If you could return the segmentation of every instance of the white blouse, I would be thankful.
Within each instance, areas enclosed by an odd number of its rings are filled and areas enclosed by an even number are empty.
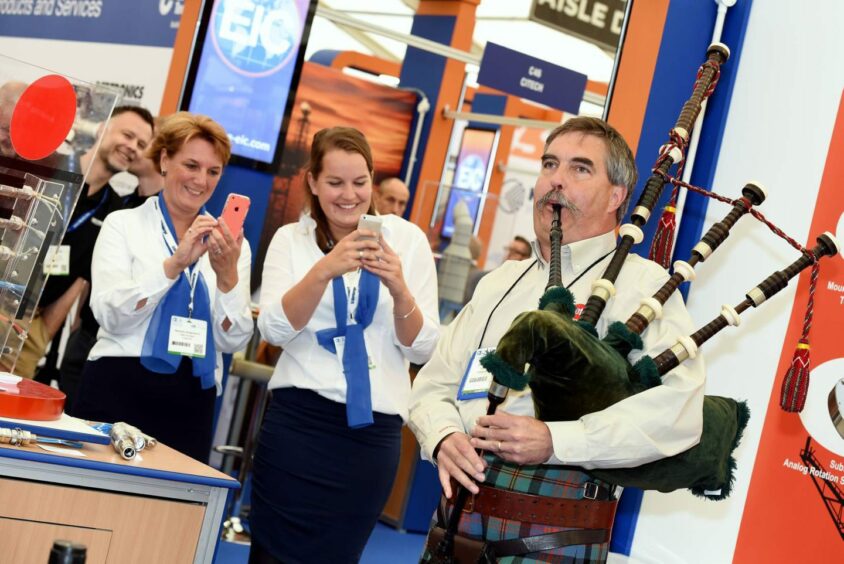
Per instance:
[[[117,211],[108,215],[103,224],[94,249],[92,267],[91,308],[100,326],[96,343],[89,354],[89,361],[103,357],[140,357],[146,332],[156,307],[177,279],[169,279],[164,272],[163,262],[170,254],[162,233],[160,214],[156,208],[156,198],[150,198],[138,208]],[[251,254],[248,242],[244,239],[238,263],[238,285],[226,294],[216,289],[216,276],[206,252],[198,261],[198,267],[204,278],[210,299],[214,340],[217,353],[216,381],[219,394],[222,371],[222,353],[231,353],[245,348],[254,330],[249,298]],[[232,325],[225,331],[221,325],[226,317]],[[143,307],[136,309],[137,304],[144,299],[148,300]]]
[[[318,345],[315,332],[336,327],[332,284],[328,284],[321,300],[308,323],[299,332],[293,329],[282,307],[282,297],[324,256],[315,241],[315,220],[304,214],[298,222],[285,225],[276,232],[268,249],[264,265],[258,327],[264,339],[272,344],[283,346],[283,352],[275,368],[269,388],[294,387],[312,390],[333,401],[345,403],[346,383],[341,363],[337,356]],[[406,421],[410,388],[408,361],[420,364],[426,362],[434,351],[439,334],[437,284],[434,261],[427,238],[417,226],[393,215],[381,216],[383,238],[401,258],[404,279],[423,316],[423,324],[411,347],[402,346],[396,335],[392,296],[381,284],[377,308],[372,322],[364,331],[367,352],[371,361],[370,375],[373,411],[399,415]]]

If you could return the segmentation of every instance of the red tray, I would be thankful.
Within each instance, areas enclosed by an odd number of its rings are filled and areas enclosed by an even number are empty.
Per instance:
[[[41,421],[54,421],[61,417],[66,399],[66,395],[62,392],[44,384],[26,379],[14,384],[0,381],[0,417]]]

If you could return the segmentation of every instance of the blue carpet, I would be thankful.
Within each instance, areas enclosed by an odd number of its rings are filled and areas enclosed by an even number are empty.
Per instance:
[[[377,523],[362,555],[361,564],[393,564],[418,563],[426,538],[424,534],[403,533],[383,524]]]
[[[360,564],[410,564],[418,562],[424,544],[425,534],[403,533],[378,522],[366,546]],[[248,546],[235,543],[221,542],[215,556],[215,564],[245,564],[248,559]]]

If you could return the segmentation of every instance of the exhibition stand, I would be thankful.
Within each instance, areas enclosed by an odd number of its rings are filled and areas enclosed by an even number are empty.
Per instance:
[[[549,65],[557,54],[572,51],[564,41],[527,33],[479,34],[480,25],[511,17],[492,14],[486,0],[419,0],[397,8],[304,0],[282,2],[298,9],[290,46],[272,51],[260,61],[242,47],[259,48],[274,21],[267,2],[236,2],[226,18],[225,0],[182,0],[146,4],[120,0],[103,3],[103,17],[3,14],[0,23],[0,83],[35,83],[45,73],[18,58],[88,81],[68,80],[80,102],[57,154],[22,159],[0,156],[1,183],[28,196],[3,199],[0,229],[0,369],[13,366],[30,327],[45,275],[42,269],[50,239],[62,238],[69,203],[79,196],[83,173],[71,161],[117,103],[138,103],[163,116],[182,109],[211,114],[217,107],[200,103],[211,91],[227,109],[236,152],[207,208],[217,213],[230,191],[251,196],[253,205],[244,228],[253,256],[252,291],[259,291],[265,252],[277,228],[298,219],[307,189],[304,172],[314,132],[337,124],[357,127],[370,139],[376,164],[374,184],[394,176],[407,182],[411,197],[404,216],[423,230],[438,253],[453,242],[453,209],[458,199],[470,203],[471,233],[484,244],[475,267],[489,271],[504,259],[503,247],[516,235],[532,236],[535,186],[547,131],[574,114],[600,115],[622,134],[634,153],[640,178],[632,198],[637,201],[674,117],[680,109],[706,45],[717,39],[730,48],[730,61],[719,69],[718,85],[685,159],[683,182],[732,195],[753,178],[765,184],[771,194],[763,212],[803,246],[828,229],[843,235],[844,83],[837,68],[844,44],[834,25],[844,17],[844,3],[801,4],[779,0],[580,0],[576,2],[532,2],[531,21],[552,28],[576,4],[575,24],[596,27],[602,10],[625,12],[620,38],[590,46],[608,56],[618,43],[609,78],[586,68],[580,53],[570,68],[588,77],[571,108],[533,97],[500,81],[510,75],[537,92],[562,93]],[[626,488],[615,516],[611,552],[615,561],[774,561],[834,559],[844,539],[844,432],[830,390],[844,389],[839,331],[844,297],[844,254],[838,254],[812,283],[807,272],[768,309],[749,320],[733,338],[723,336],[705,349],[707,393],[748,400],[752,415],[736,458],[736,478],[730,498],[717,503],[682,492],[666,493]],[[88,546],[88,562],[212,562],[221,521],[228,517],[248,517],[250,487],[161,445],[126,462],[107,445],[86,444],[77,454],[0,443],[0,562],[45,562],[53,540],[67,538]],[[762,245],[764,224],[738,224],[727,249],[705,263],[709,276],[679,287],[694,322],[709,320],[714,302],[729,300],[793,258],[771,245]],[[254,367],[237,358],[220,419],[221,469],[248,485],[250,455],[260,430],[271,366]],[[435,467],[423,459],[415,436],[404,428],[397,477],[380,519],[402,531],[427,531],[441,489]],[[675,215],[675,257],[685,259],[720,211],[698,192],[675,201],[667,189],[657,200],[643,238],[649,242],[666,206]],[[778,396],[803,327],[810,287],[813,300],[812,383],[802,415],[781,411]],[[407,46],[399,55],[377,48],[372,55],[344,49],[340,40],[308,58],[304,52],[329,22],[331,31],[361,37],[364,51],[379,37]],[[512,59],[501,54],[518,47],[515,36],[530,36],[534,44]],[[265,85],[276,78],[285,84],[284,98]],[[238,98],[225,78],[249,85]],[[467,246],[459,268],[470,270]],[[395,80],[379,83],[368,79],[379,74]],[[448,313],[458,312],[462,304],[450,300]],[[407,31],[392,25],[404,15]],[[630,252],[647,255],[645,244]]]
[[[66,394],[38,382],[5,373],[0,374],[0,533],[1,561],[21,564],[46,562],[55,540],[66,540],[87,547],[87,563],[205,563],[213,560],[228,490],[240,487],[237,481],[162,444],[154,445],[110,437],[63,413]],[[72,79],[10,58],[0,57],[0,87],[19,98],[3,107],[3,129],[9,131],[14,153],[0,153],[0,192],[3,196],[0,224],[0,367],[12,370],[29,335],[37,332],[38,304],[47,276],[68,275],[68,257],[55,243],[79,224],[71,221],[72,212],[85,183],[79,157],[95,140],[96,127],[107,122],[119,96],[110,88]]]
[[[162,444],[128,461],[122,459],[109,445],[86,444],[81,450],[55,448],[48,452],[34,445],[20,447],[0,446],[0,535],[3,539],[3,559],[21,564],[45,562],[55,539],[64,539],[85,545],[87,549],[87,564],[168,562],[173,563],[211,563],[213,559],[228,491],[240,487],[237,481]]]

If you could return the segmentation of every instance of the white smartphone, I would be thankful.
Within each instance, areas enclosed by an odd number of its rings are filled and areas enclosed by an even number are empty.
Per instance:
[[[380,216],[364,214],[360,217],[358,224],[358,229],[366,229],[376,233],[375,240],[377,240],[381,233],[382,219]],[[360,237],[363,239],[371,238],[373,237]]]

